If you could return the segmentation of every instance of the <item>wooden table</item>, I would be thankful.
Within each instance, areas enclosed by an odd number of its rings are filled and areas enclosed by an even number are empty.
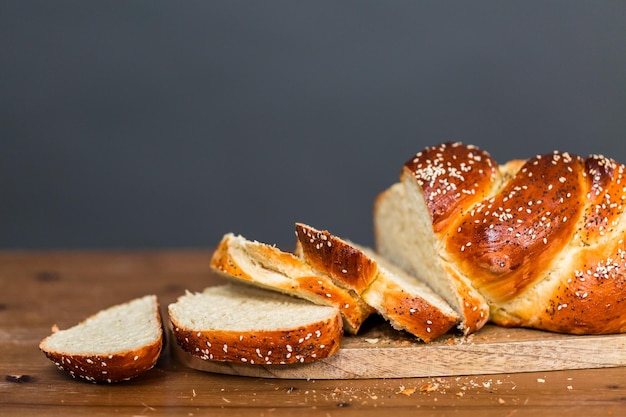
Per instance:
[[[163,309],[186,290],[200,290],[218,280],[208,269],[211,250],[187,250],[183,251],[88,251],[50,252],[6,251],[0,253],[0,415],[112,415],[141,416],[178,415],[278,416],[300,414],[318,416],[355,415],[415,415],[420,412],[435,416],[506,416],[535,414],[542,417],[575,412],[581,416],[626,415],[626,369],[619,368],[508,374],[390,379],[326,380],[284,380],[222,375],[190,369],[173,358],[167,349],[154,369],[132,381],[114,385],[96,385],[73,380],[54,366],[38,349],[38,342],[50,333],[53,323],[64,329],[101,309],[150,293],[158,294]]]

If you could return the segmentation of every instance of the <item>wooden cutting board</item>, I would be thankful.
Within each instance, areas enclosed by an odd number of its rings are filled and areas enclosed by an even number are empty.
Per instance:
[[[452,335],[428,344],[417,341],[407,333],[395,331],[385,323],[373,323],[359,336],[345,336],[340,350],[329,358],[306,364],[290,365],[253,365],[202,360],[183,351],[175,342],[171,343],[174,357],[187,366],[197,370],[215,373],[256,377],[291,379],[354,379],[422,377],[510,373],[557,370],[602,368],[626,366],[626,335],[573,336],[526,329],[509,329],[488,325],[475,334],[465,337]]]

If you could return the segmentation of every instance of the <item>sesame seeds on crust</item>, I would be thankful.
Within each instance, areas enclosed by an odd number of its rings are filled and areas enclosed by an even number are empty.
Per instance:
[[[483,198],[485,191],[491,189],[491,184],[495,181],[497,172],[497,163],[488,153],[471,145],[464,145],[459,142],[453,143],[449,142],[440,145],[427,148],[405,163],[404,167],[417,181],[424,191],[425,200],[430,211],[433,222],[433,226],[436,231],[444,226],[446,219],[454,216],[458,209]]]
[[[414,171],[421,181],[425,199],[431,212],[435,234],[445,249],[441,254],[443,262],[471,281],[472,286],[486,298],[491,307],[490,319],[497,324],[531,327],[578,334],[624,332],[626,328],[626,240],[624,165],[601,155],[594,155],[584,158],[564,152],[556,151],[529,159],[512,170],[499,172],[493,187],[480,198],[473,201],[445,184],[458,179],[457,173],[431,168]],[[452,201],[436,205],[427,202],[437,200],[439,195],[453,196]],[[450,145],[429,149],[444,153]],[[447,219],[443,226],[437,226],[436,219]],[[475,184],[468,184],[465,189],[475,189]],[[427,153],[421,152],[416,158],[423,158]],[[443,162],[436,162],[435,167],[442,167]]]
[[[297,241],[297,251],[315,269],[328,275],[340,286],[354,291],[358,294],[365,290],[376,277],[378,268],[377,263],[353,244],[342,239],[325,230],[318,230],[302,223],[296,223],[295,230]]]
[[[174,335],[179,345],[187,352],[203,360],[236,362],[254,365],[281,365],[303,363],[307,363],[330,356],[339,349],[341,338],[340,334],[341,324],[341,319],[337,316],[310,326],[293,329],[261,330],[243,333],[235,331],[223,330],[208,330],[199,332],[192,330],[186,330],[178,326],[174,326]]]
[[[533,283],[535,279],[541,276],[541,269],[546,268],[564,246],[568,244],[576,228],[576,221],[582,210],[584,196],[583,192],[582,161],[564,152],[531,158],[510,181],[494,195],[468,208],[455,224],[455,233],[451,233],[447,241],[447,248],[466,275],[471,277],[475,286],[493,300],[505,300],[516,295],[520,290]],[[455,257],[454,252],[462,254]]]

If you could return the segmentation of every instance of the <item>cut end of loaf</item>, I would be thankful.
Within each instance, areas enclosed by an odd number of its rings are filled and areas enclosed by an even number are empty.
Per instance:
[[[103,310],[71,328],[57,331],[41,341],[39,347],[44,353],[58,368],[67,372],[74,378],[92,382],[112,383],[131,379],[152,368],[156,363],[160,355],[163,343],[162,325],[157,298],[153,294]]]
[[[184,351],[201,359],[241,363],[269,365],[280,365],[310,362],[328,357],[336,352],[339,348],[343,334],[341,314],[337,308],[317,305],[310,302],[275,292],[247,286],[230,284],[207,288],[203,293],[187,293],[168,307],[173,332],[177,342]]]

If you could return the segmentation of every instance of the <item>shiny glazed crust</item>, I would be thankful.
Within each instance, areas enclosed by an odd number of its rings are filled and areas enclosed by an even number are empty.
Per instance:
[[[184,328],[178,325],[175,318],[170,317],[173,327],[173,332],[179,346],[188,353],[204,360],[210,360],[263,365],[278,365],[306,363],[325,358],[333,354],[339,349],[342,337],[342,329],[341,316],[338,314],[323,321],[292,329],[261,330],[244,332],[223,330],[196,330]]]
[[[319,230],[302,223],[296,223],[295,228],[297,240],[296,253],[308,262],[313,268],[326,274],[335,280],[339,285],[352,290],[360,294],[370,285],[377,275],[378,269],[376,261],[348,242],[332,234],[326,230]]]
[[[624,206],[626,191],[623,175],[625,166],[598,154],[583,158],[562,152],[556,152],[498,166],[488,154],[472,146],[449,143],[425,150],[405,164],[404,175],[411,175],[420,186],[430,214],[438,252],[442,262],[451,271],[456,271],[459,277],[442,277],[442,279],[466,279],[476,291],[485,298],[490,307],[492,322],[508,326],[524,326],[567,333],[588,334],[622,332],[626,330],[626,256]]]

